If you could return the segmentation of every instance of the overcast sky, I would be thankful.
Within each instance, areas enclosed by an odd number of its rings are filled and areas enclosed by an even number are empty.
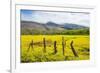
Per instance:
[[[38,22],[41,23],[46,23],[50,21],[53,22],[60,24],[66,23],[70,23],[77,24],[85,26],[89,26],[89,14],[87,13],[81,13],[67,12],[55,12],[45,11],[41,11],[27,10],[21,10],[21,20],[32,21]]]

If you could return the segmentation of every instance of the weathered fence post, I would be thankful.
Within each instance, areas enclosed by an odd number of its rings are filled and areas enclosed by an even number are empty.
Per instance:
[[[78,57],[78,55],[73,46],[73,39],[70,44],[72,51],[75,57]]]
[[[62,37],[62,44],[63,56],[64,54],[64,46],[65,48],[64,44],[65,42],[64,41],[64,37]]]
[[[58,53],[57,52],[57,43],[58,42],[54,41],[54,54]]]
[[[30,49],[31,47],[33,51],[34,50],[33,46],[34,44],[33,39],[30,43],[27,51],[31,50]]]
[[[44,37],[43,40],[43,44],[44,48],[43,52],[46,53],[46,42]]]

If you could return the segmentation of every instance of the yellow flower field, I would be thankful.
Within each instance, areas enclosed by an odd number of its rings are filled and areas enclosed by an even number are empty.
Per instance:
[[[90,45],[89,47],[90,42],[89,35],[21,35],[21,47],[20,45],[21,49],[20,47],[21,51],[21,62],[24,63],[39,62],[43,62],[58,61],[65,61],[80,60],[89,60],[90,56]],[[73,41],[73,46],[75,50],[78,55],[78,57],[77,57],[74,55],[70,45],[71,41]],[[62,36],[64,39],[64,53],[63,55],[62,44]],[[44,50],[43,38],[45,38],[46,52],[42,51]],[[54,41],[56,41],[56,45],[57,53],[54,53]],[[30,44],[32,40],[34,44],[31,47]]]

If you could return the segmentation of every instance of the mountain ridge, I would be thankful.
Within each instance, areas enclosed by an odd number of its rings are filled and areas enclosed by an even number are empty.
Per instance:
[[[58,24],[53,22],[48,22],[44,24],[45,23],[41,23],[29,21],[21,21],[21,34],[63,34],[67,33],[68,35],[69,32],[67,31],[74,30],[70,32],[73,32],[76,30],[79,30],[78,33],[81,33],[79,32],[81,28],[82,30],[81,29],[82,33],[84,28],[85,31],[86,29],[88,33],[89,29],[88,27],[87,27],[75,24],[66,23],[62,24]],[[75,34],[77,34],[76,31]],[[72,33],[70,33],[70,34],[71,34]]]
[[[58,28],[63,28],[63,29],[79,29],[79,28],[89,28],[90,27],[82,26],[82,25],[78,25],[78,24],[72,24],[72,23],[57,24],[58,23],[50,22],[50,21],[44,24],[44,23],[33,22],[33,21],[21,21],[21,26],[23,28],[24,27],[27,26],[27,29],[29,26],[30,28],[35,28],[36,27],[38,28],[40,26],[40,28],[43,28],[43,27],[47,29],[49,29],[49,28],[57,28],[58,27]],[[31,27],[30,26],[31,26]],[[38,26],[38,27],[37,26]]]

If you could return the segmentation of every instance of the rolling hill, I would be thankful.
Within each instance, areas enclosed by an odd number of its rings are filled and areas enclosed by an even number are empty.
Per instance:
[[[58,24],[53,22],[49,22],[45,23],[46,24],[36,22],[28,21],[21,21],[21,29],[22,33],[26,33],[28,30],[28,34],[30,31],[30,34],[48,34],[59,33],[63,33],[61,32],[68,30],[66,31],[71,30],[85,29],[89,29],[89,27],[87,27],[75,24],[67,23],[62,24]]]

